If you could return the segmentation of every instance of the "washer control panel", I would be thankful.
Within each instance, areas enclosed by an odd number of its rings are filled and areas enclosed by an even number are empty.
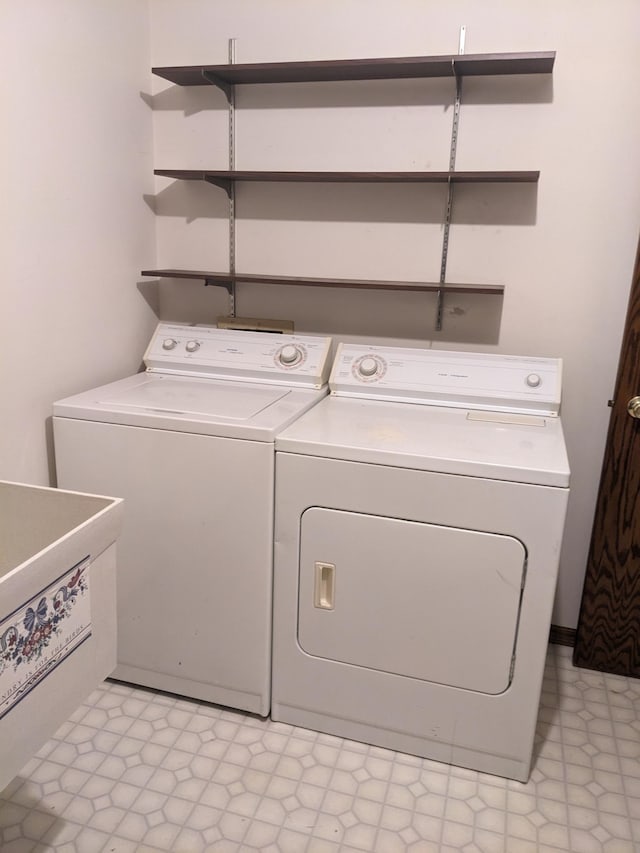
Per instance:
[[[330,367],[329,357],[331,338],[232,330],[203,325],[190,325],[159,323],[143,358],[148,371],[291,385],[319,388],[326,384]]]
[[[560,406],[562,364],[560,359],[527,357],[481,353],[347,344],[339,344],[330,379],[331,393],[337,395],[390,400],[473,409],[553,416],[558,415]]]

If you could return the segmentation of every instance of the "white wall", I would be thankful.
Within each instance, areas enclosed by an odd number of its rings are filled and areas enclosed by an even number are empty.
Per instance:
[[[155,253],[153,214],[143,195],[153,192],[151,145],[151,112],[141,93],[148,92],[149,70],[148,8],[146,0],[9,0],[0,4],[0,50],[2,125],[0,136],[0,278],[0,478],[48,485],[53,476],[50,419],[53,400],[137,370],[156,316],[137,285],[140,271]]]
[[[209,64],[227,62],[227,40],[235,36],[237,62],[456,53],[460,25],[467,25],[467,52],[557,50],[553,81],[539,78],[465,81],[457,169],[542,169],[538,191],[520,187],[466,187],[457,195],[448,270],[448,280],[505,284],[505,299],[447,298],[443,333],[433,332],[433,299],[427,296],[253,287],[238,289],[238,310],[241,315],[295,319],[297,330],[382,339],[405,339],[419,344],[563,357],[565,370],[563,417],[572,468],[572,492],[554,623],[575,627],[615,371],[640,221],[640,116],[638,112],[640,11],[638,1],[558,0],[448,0],[154,0],[151,6],[152,65]],[[237,269],[248,272],[438,280],[444,195],[440,187],[238,186]],[[236,168],[447,169],[453,88],[451,81],[393,81],[373,83],[238,88]],[[158,266],[216,270],[228,268],[226,195],[213,187],[157,179]],[[213,88],[179,89],[154,78],[155,168],[227,168],[226,104],[222,95]],[[226,309],[225,292],[197,284],[162,282],[161,307],[165,319],[211,322]]]

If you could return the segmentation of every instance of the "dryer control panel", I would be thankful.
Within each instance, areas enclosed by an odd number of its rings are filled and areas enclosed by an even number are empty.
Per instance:
[[[330,392],[336,395],[433,405],[546,416],[557,416],[560,408],[562,363],[560,359],[528,357],[443,350],[339,344],[330,379]]]
[[[319,388],[326,384],[330,367],[329,357],[331,338],[232,330],[203,325],[186,325],[174,323],[159,323],[143,358],[148,372],[155,372],[286,385]]]

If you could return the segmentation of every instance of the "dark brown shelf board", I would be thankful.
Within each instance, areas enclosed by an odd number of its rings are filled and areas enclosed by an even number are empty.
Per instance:
[[[436,292],[443,290],[450,293],[475,293],[497,295],[504,293],[504,285],[454,283],[442,285],[439,283],[427,282],[370,280],[265,275],[200,271],[174,269],[161,269],[159,270],[142,270],[141,275],[163,278],[202,280],[210,284],[228,285],[232,283],[249,283],[361,289]]]
[[[183,180],[205,181],[225,187],[234,181],[269,182],[325,182],[358,183],[487,183],[515,182],[534,183],[539,180],[539,171],[433,171],[406,172],[374,171],[359,172],[349,171],[268,171],[174,170],[156,169],[154,175]]]
[[[425,56],[312,61],[161,67],[151,68],[154,74],[181,86],[216,84],[216,79],[227,84],[247,84],[338,81],[466,76],[483,76],[525,74],[547,74],[552,72],[556,51],[507,53]]]

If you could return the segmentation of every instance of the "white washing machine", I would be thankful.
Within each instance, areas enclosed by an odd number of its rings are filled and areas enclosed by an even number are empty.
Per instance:
[[[125,497],[124,527],[118,546],[118,664],[113,674],[118,679],[265,715],[270,708],[270,689],[275,435],[327,394],[330,338],[232,331],[204,326],[159,324],[144,357],[147,371],[54,404],[54,435],[58,484],[63,488]]]
[[[528,779],[568,495],[569,469],[560,419],[561,367],[559,360],[341,344],[329,379],[331,394],[276,438],[276,486],[272,719],[523,781]]]

